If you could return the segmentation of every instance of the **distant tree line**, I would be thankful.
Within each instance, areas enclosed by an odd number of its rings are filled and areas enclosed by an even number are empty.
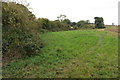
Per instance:
[[[94,20],[95,18],[95,23],[93,24],[89,22],[91,21],[88,20],[84,21],[86,20],[81,20],[77,22],[72,22],[68,19],[66,15],[61,15],[57,17],[58,19],[59,20],[51,21],[49,19],[43,18],[39,18],[38,21],[39,26],[41,26],[42,31],[46,30],[51,31],[63,31],[70,30],[85,29],[90,29],[101,28],[105,28],[104,25],[104,21],[102,17],[95,17]]]
[[[39,27],[40,25],[42,30],[55,31],[65,31],[70,30],[83,29],[93,29],[96,27],[92,24],[91,24],[89,20],[84,21],[86,20],[81,20],[77,22],[72,22],[68,19],[66,15],[61,15],[57,17],[58,19],[59,20],[51,21],[49,19],[43,18],[39,18],[38,21]]]

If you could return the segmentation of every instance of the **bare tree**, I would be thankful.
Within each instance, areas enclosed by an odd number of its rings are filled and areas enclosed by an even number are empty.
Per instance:
[[[66,15],[62,15],[61,13],[61,15],[57,17],[59,21],[60,19],[61,23],[65,18],[66,20]]]

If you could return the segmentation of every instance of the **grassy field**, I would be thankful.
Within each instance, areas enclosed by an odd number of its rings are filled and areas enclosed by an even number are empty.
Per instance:
[[[48,32],[41,35],[42,39],[43,38],[45,45],[40,54],[28,58],[22,59],[20,59],[11,63],[11,64],[5,67],[3,67],[3,77],[7,77],[28,78],[114,78],[118,76],[118,38],[116,33],[108,31],[92,30],[73,30],[75,31],[70,31],[52,32]]]

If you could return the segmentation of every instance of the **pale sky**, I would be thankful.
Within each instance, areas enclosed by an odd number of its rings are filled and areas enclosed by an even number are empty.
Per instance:
[[[59,15],[61,14],[66,15],[68,19],[69,19],[73,22],[77,22],[81,20],[91,20],[89,21],[93,23],[94,21],[94,17],[103,17],[104,19],[104,23],[106,24],[110,24],[114,23],[116,26],[118,23],[118,4],[119,0],[27,0],[28,3],[30,3],[30,7],[34,10],[31,11],[36,15],[37,18],[48,18],[50,20],[56,20]]]

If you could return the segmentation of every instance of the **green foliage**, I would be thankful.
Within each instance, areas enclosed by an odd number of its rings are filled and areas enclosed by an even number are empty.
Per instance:
[[[6,57],[13,58],[15,55],[28,56],[35,54],[39,52],[41,47],[42,47],[42,42],[39,36],[38,34],[37,36],[38,31],[38,27],[39,28],[34,14],[27,9],[27,7],[21,4],[18,4],[11,2],[8,3],[4,2],[1,4],[3,5],[2,8],[3,13],[2,16],[3,18],[2,19],[3,31],[2,29],[3,33],[2,35],[3,39],[3,44],[2,42],[3,48],[3,55],[4,53],[3,57]]]
[[[38,24],[40,24],[43,30],[44,29],[48,29],[49,30],[50,29],[49,20],[46,18],[39,18],[38,20]]]
[[[71,22],[71,26],[76,26],[77,23],[75,22]]]
[[[69,25],[61,22],[59,21],[50,21],[50,29],[48,30],[53,31],[64,31],[69,29]]]
[[[78,27],[83,27],[86,23],[86,21],[82,20],[80,21],[78,21],[77,24]]]
[[[64,18],[63,23],[70,25],[71,25],[71,21],[69,19],[65,19]]]
[[[85,21],[83,20],[79,21],[76,23],[76,27],[77,25],[79,29],[80,28],[81,30],[81,28],[84,29],[94,29],[94,26],[90,24],[90,21],[88,20]]]
[[[79,28],[76,26],[74,26],[74,29],[77,30]]]
[[[37,21],[38,25],[41,30],[40,32],[47,32],[44,30],[53,31],[60,31],[69,30],[70,23],[71,23],[69,19],[64,19],[65,15],[59,15],[61,16],[57,18],[60,18],[60,20],[50,21],[46,18],[39,18]]]
[[[53,32],[58,31],[62,31],[75,30],[83,28],[84,29],[93,29],[94,27],[95,26],[88,24],[91,22],[89,20],[85,20],[87,21],[82,20],[76,23],[77,22],[71,22],[68,18],[67,20],[66,15],[61,15],[57,17],[59,19],[54,21],[49,21],[48,19],[44,18],[39,18],[37,21],[38,24],[40,29],[42,30],[39,32],[43,32],[44,34],[45,30],[51,31],[55,31]]]
[[[95,28],[105,28],[104,23],[104,19],[101,17],[96,17],[94,18],[95,20]]]
[[[2,30],[5,30],[12,27],[12,28],[17,27],[17,28],[21,28],[21,27],[28,30],[32,28],[36,28],[36,24],[37,25],[35,21],[35,17],[25,6],[21,4],[17,4],[12,2],[8,3],[3,2],[2,12],[4,13],[2,15],[3,19],[2,17],[3,21],[2,19],[3,23],[2,21],[4,29]]]
[[[82,27],[85,29],[94,29],[95,27],[95,26],[88,24],[87,24]]]

